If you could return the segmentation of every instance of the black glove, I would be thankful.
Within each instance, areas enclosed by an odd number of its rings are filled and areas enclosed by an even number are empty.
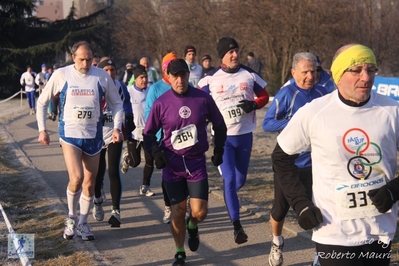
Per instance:
[[[215,148],[214,150],[214,154],[211,158],[211,160],[214,166],[218,166],[222,164],[223,162],[223,158],[224,148]]]
[[[257,105],[254,101],[242,100],[241,100],[237,106],[237,107],[241,107],[244,111],[246,113],[250,113],[252,111],[257,109]]]
[[[392,192],[385,185],[380,188],[371,190],[368,192],[368,196],[369,196],[372,202],[380,213],[384,213],[391,209],[395,201],[394,201]]]
[[[43,82],[39,82],[39,85],[43,85],[44,83]]]
[[[321,223],[323,222],[323,218],[321,212],[319,208],[313,205],[312,205],[305,207],[300,213],[298,221],[299,225],[305,230],[309,230],[312,229],[317,226]]]
[[[168,160],[166,156],[160,149],[157,149],[152,152],[152,155],[154,158],[155,165],[157,169],[161,169],[165,167],[168,163]]]
[[[127,133],[126,133],[128,137],[132,134],[131,133],[136,127],[133,121],[133,115],[131,114],[127,115],[125,115],[125,128]]]

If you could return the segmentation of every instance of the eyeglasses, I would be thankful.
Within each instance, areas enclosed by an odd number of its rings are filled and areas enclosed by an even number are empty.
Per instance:
[[[353,68],[355,69],[349,68],[344,71],[345,72],[350,72],[353,76],[357,76],[358,77],[362,74],[364,70],[367,71],[368,75],[370,76],[374,76],[378,74],[378,71],[379,69],[375,67],[371,67],[367,68]]]

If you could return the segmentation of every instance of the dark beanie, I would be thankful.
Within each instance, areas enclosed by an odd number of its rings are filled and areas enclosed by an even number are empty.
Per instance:
[[[190,45],[189,45],[185,47],[184,52],[184,56],[186,56],[188,52],[194,52],[195,55],[196,53],[196,48],[194,46]]]
[[[217,51],[220,58],[222,59],[227,52],[232,49],[239,48],[238,44],[235,39],[228,37],[224,37],[220,39],[217,45]]]
[[[116,66],[113,60],[108,58],[105,59],[101,61],[97,64],[97,67],[102,69],[107,66],[111,65],[114,66],[115,70],[116,68]]]
[[[136,79],[141,75],[146,75],[147,77],[147,72],[144,66],[142,65],[137,65],[133,70],[133,74],[135,79]]]
[[[202,61],[207,60],[213,61],[212,60],[212,59],[210,55],[208,54],[206,54],[202,57]]]

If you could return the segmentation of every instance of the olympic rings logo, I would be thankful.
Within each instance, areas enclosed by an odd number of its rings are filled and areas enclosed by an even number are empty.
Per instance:
[[[373,168],[371,166],[375,165],[380,163],[382,159],[382,151],[380,146],[374,142],[371,142],[369,137],[367,133],[363,130],[359,128],[354,128],[347,131],[344,135],[342,139],[342,143],[345,150],[354,155],[348,162],[347,168],[350,175],[356,179],[367,179],[370,175]],[[373,161],[370,161],[372,157],[374,157],[377,156],[377,159]],[[369,151],[372,146],[373,151]],[[366,152],[369,150],[368,154]]]

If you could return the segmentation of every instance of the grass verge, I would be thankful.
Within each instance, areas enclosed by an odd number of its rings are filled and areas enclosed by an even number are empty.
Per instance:
[[[34,265],[41,265],[45,266],[56,265],[62,266],[77,265],[101,265],[86,243],[77,238],[72,241],[62,239],[63,225],[65,217],[64,207],[56,197],[49,197],[44,193],[48,188],[43,182],[39,182],[32,174],[35,170],[27,166],[23,165],[12,151],[11,144],[7,143],[4,139],[0,139],[0,197],[1,203],[15,232],[21,234],[34,234],[35,242],[35,258],[29,260]],[[0,218],[0,265],[22,265],[18,259],[7,259],[8,241],[8,230],[2,216]]]

